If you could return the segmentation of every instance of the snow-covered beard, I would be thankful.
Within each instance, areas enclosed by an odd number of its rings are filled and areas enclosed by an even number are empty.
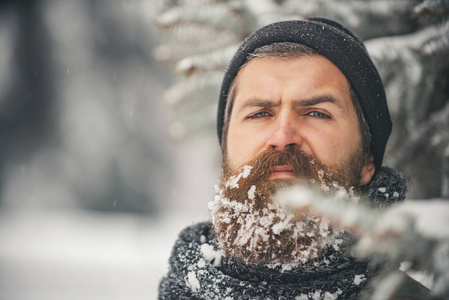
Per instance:
[[[351,158],[352,164],[350,168],[347,164],[335,168],[331,168],[319,162],[303,152],[293,147],[283,151],[267,150],[238,170],[232,171],[225,160],[222,179],[214,201],[209,203],[212,222],[218,245],[228,256],[239,259],[248,264],[291,265],[298,265],[306,263],[319,257],[323,250],[330,246],[338,247],[341,242],[340,236],[342,232],[331,227],[328,223],[309,213],[304,213],[299,217],[280,208],[278,204],[272,200],[274,193],[280,189],[299,183],[317,184],[327,192],[344,189],[351,190],[359,188],[361,169],[361,159]],[[268,179],[273,166],[288,165],[292,167],[296,178],[292,180],[272,180]]]

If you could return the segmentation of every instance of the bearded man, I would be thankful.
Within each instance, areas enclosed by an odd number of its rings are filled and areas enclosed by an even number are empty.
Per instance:
[[[344,190],[349,198],[358,196],[369,199],[374,206],[384,206],[405,199],[406,184],[395,171],[381,166],[385,149],[392,127],[384,90],[380,77],[362,42],[341,25],[331,20],[315,19],[274,23],[258,30],[245,40],[230,63],[224,78],[219,99],[217,127],[223,154],[223,173],[215,198],[210,204],[211,222],[197,224],[182,231],[171,254],[169,274],[160,283],[159,299],[356,299],[380,269],[356,258],[349,249],[355,238],[350,234],[309,213],[299,215],[284,211],[272,198],[276,191],[292,184],[317,184],[326,194]]]

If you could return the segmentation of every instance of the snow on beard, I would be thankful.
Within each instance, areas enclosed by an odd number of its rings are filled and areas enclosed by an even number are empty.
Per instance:
[[[219,247],[224,250],[226,255],[239,259],[248,264],[264,264],[290,266],[300,265],[318,258],[324,249],[332,245],[337,248],[341,240],[337,237],[342,233],[333,229],[325,222],[309,213],[302,215],[300,219],[291,213],[280,208],[272,199],[275,192],[280,189],[299,183],[317,183],[326,192],[357,187],[356,183],[360,181],[357,171],[357,166],[350,167],[345,165],[334,169],[326,166],[293,146],[285,151],[267,150],[240,169],[233,172],[225,161],[223,168],[223,175],[214,201],[209,203],[213,227]],[[288,165],[292,167],[296,178],[292,180],[268,180],[273,166]]]

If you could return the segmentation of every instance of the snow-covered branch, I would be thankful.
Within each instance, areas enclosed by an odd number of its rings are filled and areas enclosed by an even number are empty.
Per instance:
[[[449,15],[449,1],[445,0],[426,0],[420,4],[415,7],[413,11],[414,14],[417,15],[423,16],[424,15]]]
[[[407,201],[382,209],[373,208],[361,201],[355,203],[343,194],[335,196],[330,196],[306,187],[298,186],[279,192],[276,199],[281,206],[297,215],[307,211],[325,218],[335,225],[349,230],[360,237],[354,249],[359,256],[381,261],[386,258],[392,266],[398,266],[405,261],[410,265],[408,271],[428,272],[433,275],[433,282],[432,293],[437,296],[447,296],[449,292],[449,202],[441,199]],[[382,274],[383,278],[376,278],[374,300],[379,295],[385,295],[387,285],[392,293],[397,287],[391,284],[391,280],[395,279],[398,284],[402,284],[402,274],[396,268]]]

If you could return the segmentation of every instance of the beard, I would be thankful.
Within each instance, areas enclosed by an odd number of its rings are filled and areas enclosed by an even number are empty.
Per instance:
[[[223,162],[223,173],[214,201],[209,203],[212,223],[218,246],[225,252],[226,256],[238,259],[247,264],[255,265],[260,264],[291,266],[301,265],[318,258],[330,245],[337,249],[342,242],[341,237],[343,231],[332,227],[325,221],[310,213],[303,213],[299,219],[293,213],[283,210],[273,199],[274,194],[281,189],[297,184],[318,184],[323,192],[330,193],[343,189],[351,193],[359,191],[363,157],[360,150],[350,157],[349,161],[336,167],[326,166],[295,147],[291,147],[283,151],[267,150],[237,170],[232,170],[225,156]],[[284,180],[270,180],[269,176],[274,166],[283,166],[287,165],[293,168],[294,179]]]

